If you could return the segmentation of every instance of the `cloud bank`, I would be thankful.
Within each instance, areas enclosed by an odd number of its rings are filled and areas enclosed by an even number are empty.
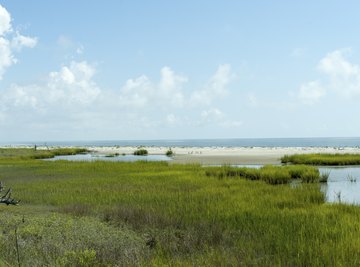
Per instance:
[[[21,35],[18,31],[14,31],[11,23],[12,19],[10,14],[4,7],[0,5],[0,80],[2,80],[4,74],[7,68],[16,63],[17,60],[14,54],[16,52],[20,52],[23,47],[27,47],[32,48],[37,44],[37,38],[29,37]]]

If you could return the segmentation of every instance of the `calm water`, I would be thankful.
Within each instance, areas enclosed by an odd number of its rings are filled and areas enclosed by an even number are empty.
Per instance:
[[[103,161],[124,162],[128,162],[141,161],[139,160],[146,161],[168,161],[172,160],[171,158],[164,155],[149,155],[145,156],[125,155],[121,155],[113,157],[106,157],[105,155],[91,154],[77,154],[79,155],[57,156],[56,157],[49,159],[45,159],[43,160],[53,161],[60,160],[81,161],[95,161],[99,160]]]
[[[35,144],[39,145],[58,146],[155,146],[172,147],[176,146],[185,147],[360,147],[360,137],[340,137],[336,138],[249,138],[227,139],[198,139],[176,140],[123,140],[101,141],[62,141],[52,142],[40,141],[8,143],[0,143],[3,145],[28,145],[32,146]]]
[[[360,166],[349,166],[345,167],[319,167],[320,173],[330,173],[327,183],[321,183],[321,191],[325,194],[327,202],[337,202],[341,201],[342,203],[355,204],[360,205]],[[235,165],[238,167],[260,168],[264,165]]]
[[[360,205],[360,165],[355,167],[323,167],[319,168],[321,173],[330,172],[330,175],[326,184],[321,184],[321,190],[326,196],[327,202],[338,202],[340,201],[344,203],[355,204]]]

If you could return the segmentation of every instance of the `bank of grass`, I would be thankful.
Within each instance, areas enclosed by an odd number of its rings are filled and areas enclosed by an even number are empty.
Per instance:
[[[266,165],[260,168],[249,168],[245,167],[241,168],[227,166],[219,167],[207,167],[205,170],[205,174],[208,176],[214,176],[219,178],[230,177],[234,178],[235,177],[243,178],[251,180],[260,180],[273,185],[282,184],[286,184],[295,179],[299,179],[303,182],[309,183],[318,182],[320,178],[319,170],[313,167],[304,165],[284,166],[278,166]]]
[[[13,196],[22,200],[21,207],[0,206],[1,217],[0,258],[11,266],[17,265],[13,226],[19,222],[18,231],[20,258],[24,266],[276,266],[358,266],[360,262],[360,207],[338,204],[324,204],[324,195],[320,192],[318,183],[302,183],[295,187],[285,184],[271,185],[260,179],[223,179],[205,174],[209,170],[198,165],[172,165],[162,162],[80,162],[58,161],[54,162],[24,159],[11,159],[1,158],[0,163],[0,179],[13,188]],[[300,175],[301,171],[293,171],[291,175]]]
[[[43,150],[38,149],[36,150],[33,148],[0,148],[0,160],[1,158],[22,159],[39,159],[52,158],[56,156],[65,155],[72,155],[84,153],[88,152],[88,150],[84,148],[57,148],[53,149]]]
[[[333,154],[319,153],[317,154],[302,154],[286,155],[281,158],[282,163],[300,164],[315,165],[332,165],[336,166],[345,165],[360,165],[360,154]]]

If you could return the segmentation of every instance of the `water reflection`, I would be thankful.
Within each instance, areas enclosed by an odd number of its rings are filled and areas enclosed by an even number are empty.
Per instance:
[[[325,195],[328,202],[339,202],[353,204],[360,204],[360,165],[355,167],[320,167],[319,169],[321,173],[325,173],[330,172],[330,174],[327,183],[321,184],[321,190]]]

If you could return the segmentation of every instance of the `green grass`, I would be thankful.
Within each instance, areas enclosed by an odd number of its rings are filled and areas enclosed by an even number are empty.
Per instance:
[[[358,266],[360,262],[360,208],[356,206],[324,203],[324,195],[320,192],[318,183],[302,183],[294,187],[287,184],[268,184],[272,176],[284,171],[287,180],[288,175],[299,178],[310,169],[299,166],[284,168],[266,166],[262,171],[240,168],[238,174],[235,168],[225,167],[204,168],[199,165],[175,165],[162,162],[93,162],[43,161],[17,158],[0,158],[0,180],[13,189],[13,197],[23,200],[20,206],[0,206],[0,257],[4,265],[17,266],[15,246],[14,226],[18,228],[19,249],[22,266],[318,266]],[[222,180],[219,176],[207,176],[209,170],[223,174]],[[246,173],[247,179],[240,179],[240,174]]]
[[[35,150],[32,148],[1,148],[0,151],[0,159],[2,158],[21,159],[39,159],[52,158],[56,156],[65,155],[72,155],[89,152],[88,151],[88,150],[84,148],[61,148],[45,150],[38,150],[40,149]]]
[[[220,167],[207,167],[205,170],[205,174],[208,176],[214,176],[219,178],[230,177],[234,178],[235,177],[243,178],[251,180],[260,180],[264,181],[269,184],[275,185],[280,184],[286,184],[295,179],[299,179],[303,182],[310,183],[319,181],[320,177],[320,173],[316,168],[309,166],[302,165],[292,166],[277,166],[267,165],[258,169],[254,168],[247,168],[245,167],[241,168],[226,166]]]
[[[292,155],[285,155],[285,156],[281,158],[281,162],[284,163],[300,164],[313,165],[360,165],[360,154],[296,154]]]

